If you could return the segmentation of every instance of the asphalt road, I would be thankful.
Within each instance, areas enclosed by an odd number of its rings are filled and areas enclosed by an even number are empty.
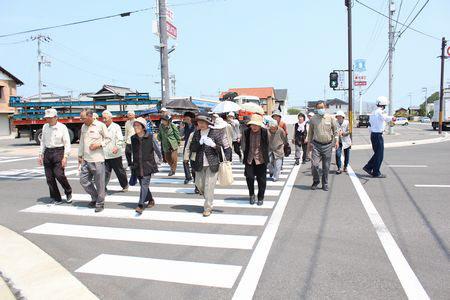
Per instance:
[[[351,164],[363,189],[386,226],[375,226],[369,217],[358,189],[348,174],[336,175],[332,166],[329,192],[309,190],[312,180],[308,165],[301,165],[297,175],[290,159],[286,161],[281,185],[267,187],[275,195],[266,197],[266,209],[246,206],[245,186],[235,185],[216,198],[227,200],[215,208],[213,217],[235,215],[232,219],[252,224],[230,224],[230,219],[223,219],[220,224],[202,224],[196,218],[181,223],[179,215],[170,215],[170,221],[139,219],[131,214],[139,192],[113,193],[106,207],[125,214],[118,216],[95,217],[84,215],[87,201],[75,200],[72,205],[63,205],[66,215],[45,204],[49,201],[45,181],[35,161],[21,151],[34,151],[36,146],[14,146],[21,141],[0,141],[0,187],[2,194],[0,205],[0,224],[23,235],[49,254],[71,272],[101,299],[231,299],[240,289],[252,289],[251,278],[256,275],[254,299],[350,299],[403,299],[418,283],[431,299],[447,299],[450,294],[450,231],[449,221],[450,163],[449,158],[450,142],[401,148],[386,149],[383,171],[388,177],[384,179],[368,178],[361,169],[372,153],[368,150],[351,151]],[[158,204],[154,209],[160,218],[164,213],[180,213],[189,217],[200,215],[202,200],[196,195],[171,192],[171,188],[187,188],[182,184],[168,181],[164,170],[153,186],[161,188],[154,194],[167,204]],[[78,227],[74,234],[95,234],[101,226],[110,229],[123,228],[126,232],[118,235],[122,239],[137,239],[132,241],[69,236],[70,227],[63,227],[62,232],[52,234],[53,223],[93,227]],[[399,134],[395,140],[426,138],[434,134],[420,124],[398,129]],[[407,287],[397,265],[403,256],[418,281]],[[135,265],[127,259],[121,269],[129,273],[115,276],[102,274],[119,265],[119,258],[144,258]],[[144,231],[134,236],[129,229],[138,229],[162,231],[163,241],[145,241],[140,239],[153,235]],[[74,193],[84,194],[71,167],[69,171]],[[394,246],[386,247],[385,233],[390,233],[401,252],[392,254]],[[193,236],[180,242],[183,233],[211,234],[202,238]],[[169,277],[155,272],[162,266],[170,266]],[[283,203],[287,205],[277,229],[276,219]],[[277,230],[272,244],[266,244],[274,227]],[[356,133],[355,139],[364,139],[364,128]],[[38,235],[37,230],[45,223],[52,223]],[[242,174],[242,170],[236,165],[234,174]],[[269,249],[267,260],[260,254]],[[254,270],[263,270],[260,279]],[[100,260],[107,255],[114,260]],[[441,185],[437,187],[419,186],[415,185]],[[5,152],[12,147],[19,151]],[[236,235],[242,236],[242,240],[236,241]],[[172,262],[185,262],[179,266]],[[235,177],[236,182],[245,178]],[[32,229],[34,233],[24,233]],[[187,283],[189,277],[193,282]]]

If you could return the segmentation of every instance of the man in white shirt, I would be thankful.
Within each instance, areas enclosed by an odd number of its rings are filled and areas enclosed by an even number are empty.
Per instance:
[[[78,156],[78,160],[81,165],[80,179],[80,183],[85,190],[91,197],[91,201],[88,207],[95,208],[95,212],[101,212],[104,208],[104,202],[106,193],[105,188],[105,158],[103,148],[105,148],[110,141],[108,130],[106,125],[94,119],[94,112],[89,109],[85,109],[80,114],[80,118],[84,123],[81,129]]]
[[[232,127],[232,144],[234,152],[239,156],[239,160],[242,161],[241,144],[240,146],[241,134],[240,125],[239,121],[235,119],[235,114],[232,112],[230,112],[227,117],[229,123]]]
[[[389,104],[389,100],[385,96],[380,96],[377,100],[377,109],[370,116],[369,122],[370,122],[371,139],[372,147],[374,154],[368,162],[363,168],[363,170],[373,177],[376,178],[383,178],[386,176],[380,173],[380,168],[383,160],[384,152],[384,143],[383,134],[385,127],[386,123],[395,122],[396,118],[391,116],[388,116],[385,111],[385,107]]]
[[[133,110],[129,110],[127,114],[128,119],[125,124],[125,154],[127,162],[127,166],[129,167],[132,163],[132,153],[131,142],[131,138],[135,133],[135,131],[133,125],[135,121],[136,118],[135,113]],[[137,180],[134,174],[131,174],[130,183],[130,185],[135,185],[135,184]]]
[[[105,110],[102,114],[103,120],[108,129],[109,136],[112,141],[104,147],[105,161],[105,186],[106,188],[110,180],[112,169],[115,173],[124,192],[128,191],[128,184],[127,175],[122,162],[122,156],[123,152],[124,140],[121,127],[117,124],[113,122],[112,117],[113,117],[111,111]]]
[[[67,159],[70,155],[71,147],[71,142],[67,127],[58,121],[57,112],[55,109],[46,109],[44,117],[47,123],[42,127],[42,137],[40,146],[38,162],[40,166],[44,165],[44,167],[47,183],[49,187],[50,196],[52,199],[54,204],[62,204],[62,199],[56,181],[57,180],[63,188],[66,195],[66,203],[72,203],[72,189],[65,175],[64,170],[67,164]]]

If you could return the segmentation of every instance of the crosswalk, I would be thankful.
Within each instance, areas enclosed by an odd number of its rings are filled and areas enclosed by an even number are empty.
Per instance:
[[[233,163],[233,175],[235,179],[233,185],[225,187],[218,185],[215,191],[214,210],[212,215],[206,218],[202,216],[203,198],[195,194],[193,183],[184,184],[184,175],[182,163],[178,163],[176,175],[167,177],[168,166],[164,165],[160,168],[160,172],[152,178],[150,187],[157,206],[144,211],[142,215],[135,214],[133,207],[138,203],[139,186],[131,187],[125,194],[115,178],[109,182],[105,210],[98,214],[86,206],[91,197],[84,193],[73,193],[73,205],[53,205],[38,203],[20,211],[25,214],[42,215],[43,223],[25,231],[28,235],[43,235],[56,239],[64,237],[76,240],[102,240],[150,245],[156,244],[167,249],[183,246],[195,249],[207,249],[210,254],[218,251],[228,253],[231,258],[244,250],[247,257],[252,255],[260,245],[256,242],[263,236],[273,213],[276,209],[279,197],[289,196],[293,185],[286,185],[287,181],[293,182],[300,168],[294,165],[292,157],[285,159],[283,172],[278,182],[268,181],[264,204],[260,206],[249,204],[246,184],[243,167],[235,156]],[[144,256],[128,256],[123,253],[115,253],[106,247],[97,250],[96,256],[87,258],[74,272],[98,276],[111,276],[131,278],[176,284],[185,284],[193,286],[231,289],[237,286],[238,280],[246,268],[248,262],[213,261],[185,256],[174,257],[166,256],[164,251],[158,255]],[[77,163],[70,160],[66,173],[71,180],[77,180]],[[75,247],[82,247],[83,243],[74,243]],[[60,222],[66,217],[72,222]],[[43,174],[33,173],[41,179]],[[137,229],[134,225],[136,221],[140,224]],[[134,222],[128,226],[123,226],[128,222]],[[179,207],[192,208],[180,210]],[[223,229],[232,228],[231,232]],[[35,168],[36,172],[43,169]]]

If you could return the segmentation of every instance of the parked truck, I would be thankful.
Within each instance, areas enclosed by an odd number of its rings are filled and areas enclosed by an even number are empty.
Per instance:
[[[124,97],[119,99],[113,98],[109,99],[105,98],[101,99],[85,100],[81,101],[68,99],[60,99],[57,101],[47,101],[29,100],[16,96],[11,96],[9,106],[16,108],[17,112],[12,117],[12,124],[16,129],[17,137],[28,136],[30,140],[34,140],[38,144],[40,144],[42,133],[42,127],[45,123],[43,116],[46,108],[55,108],[58,112],[59,121],[67,126],[72,143],[79,140],[80,130],[83,123],[79,117],[80,111],[84,108],[89,108],[97,112],[101,117],[101,112],[106,109],[111,110],[113,116],[113,121],[123,127],[126,121],[127,108],[132,107],[138,115],[148,109],[150,105],[154,106],[159,104],[159,100],[150,99],[149,93],[126,93]],[[157,114],[151,116],[151,120],[159,120],[159,115]]]
[[[442,129],[445,130],[450,127],[450,88],[448,88],[444,90],[443,106],[443,120]],[[434,113],[432,119],[432,126],[434,130],[438,129],[439,127],[440,100],[438,100],[434,102]]]

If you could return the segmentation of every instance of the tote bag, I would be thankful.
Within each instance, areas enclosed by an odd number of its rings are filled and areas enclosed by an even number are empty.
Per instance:
[[[222,160],[219,165],[218,177],[218,181],[219,185],[224,186],[228,186],[232,184],[234,180],[233,178],[232,171],[232,162],[228,161],[225,157],[225,155],[222,146],[221,148],[222,156]]]

